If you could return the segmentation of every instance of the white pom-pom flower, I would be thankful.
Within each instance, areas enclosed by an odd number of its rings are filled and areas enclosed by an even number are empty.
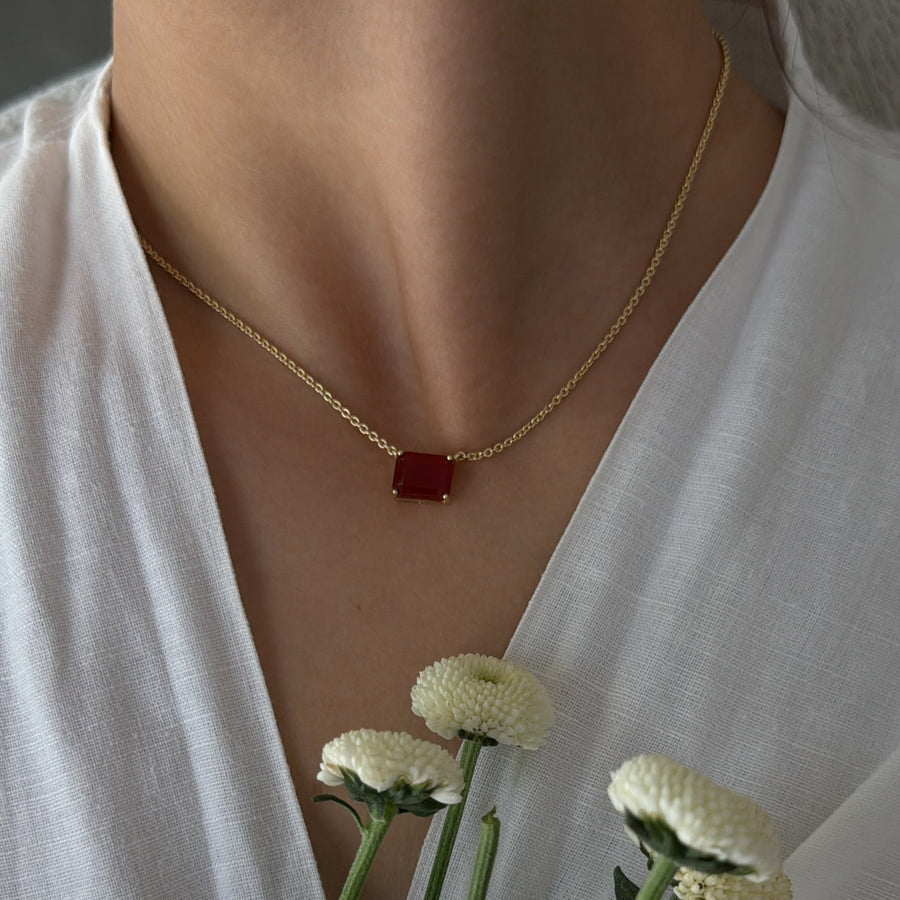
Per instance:
[[[774,878],[759,882],[752,881],[745,877],[719,873],[704,873],[682,868],[676,872],[674,894],[681,900],[792,900],[791,882],[783,872],[779,872]]]
[[[415,812],[428,800],[444,805],[460,803],[465,780],[458,764],[446,750],[434,743],[419,740],[406,733],[361,729],[343,734],[325,745],[317,779],[329,785],[344,785],[355,799],[369,802],[372,794],[383,795],[402,809]]]
[[[499,743],[530,749],[536,748],[543,744],[554,719],[552,704],[545,689],[530,672],[508,661],[476,654],[466,654],[444,659],[422,670],[411,692],[413,713],[424,718],[429,729],[447,739],[459,736],[491,743]]]
[[[723,870],[728,867],[754,881],[764,881],[776,877],[781,865],[780,849],[774,825],[766,813],[749,798],[719,785],[708,778],[668,758],[655,755],[642,755],[627,761],[612,776],[608,792],[614,807],[626,816],[626,822],[650,848],[666,855],[673,856],[647,839],[647,831],[673,834],[682,845],[688,859],[695,858],[695,866],[686,860],[683,864],[696,869],[707,868],[698,858],[721,862]]]

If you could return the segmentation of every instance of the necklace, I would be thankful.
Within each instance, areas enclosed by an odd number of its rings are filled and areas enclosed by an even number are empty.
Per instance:
[[[213,298],[159,254],[142,235],[138,235],[142,247],[147,256],[171,277],[273,357],[316,393],[361,434],[395,460],[392,489],[395,498],[402,500],[447,502],[449,495],[455,462],[475,462],[493,457],[520,441],[563,402],[610,345],[626,323],[651,284],[675,230],[713,130],[728,81],[731,67],[730,51],[723,35],[714,32],[721,48],[722,66],[706,122],[680,190],[642,278],[615,321],[586,360],[546,405],[511,435],[480,450],[469,451],[461,450],[445,455],[400,450],[364,422],[298,363],[226,307]]]

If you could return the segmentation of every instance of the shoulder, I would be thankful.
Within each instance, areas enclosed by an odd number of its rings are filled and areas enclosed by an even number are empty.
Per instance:
[[[77,75],[26,98],[0,112],[0,320],[12,315],[18,319],[25,305],[40,305],[41,298],[57,294],[61,283],[59,276],[75,243],[81,242],[87,219],[83,210],[85,198],[96,193],[95,159],[104,152],[109,118],[108,91],[110,66]]]
[[[794,290],[807,284],[827,294],[866,287],[862,294],[889,301],[896,310],[900,291],[900,256],[897,252],[897,236],[900,232],[900,146],[894,148],[891,133],[864,123],[842,122],[840,128],[803,98],[795,96],[791,101],[780,157],[770,187],[771,231],[768,238],[777,238],[776,254],[792,273]]]
[[[10,177],[19,162],[49,144],[66,144],[71,137],[74,124],[88,107],[98,85],[106,77],[108,66],[85,71],[22,98],[0,111],[0,183]]]
[[[105,142],[108,123],[108,88],[110,67],[85,72],[24,99],[0,112],[0,285],[0,316],[26,294],[33,296],[38,286],[33,280],[35,267],[47,269],[47,261],[61,261],[74,220],[73,215],[85,192],[91,190],[89,173],[90,159]]]

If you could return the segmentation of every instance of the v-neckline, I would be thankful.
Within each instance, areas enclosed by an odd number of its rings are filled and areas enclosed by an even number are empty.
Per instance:
[[[586,511],[617,457],[626,452],[634,418],[667,370],[677,362],[682,336],[715,298],[715,287],[740,251],[762,208],[767,204],[791,143],[790,136],[796,129],[796,101],[790,102],[780,149],[765,187],[743,228],[682,316],[644,378],[600,460],[574,512],[550,556],[544,572],[522,614],[507,647],[505,656],[526,664],[537,634],[544,627],[543,612],[554,579],[583,535]],[[253,659],[254,695],[270,697],[237,583],[219,509],[172,335],[147,261],[133,227],[127,243],[128,258],[123,268],[136,274],[133,303],[139,310],[147,337],[145,345],[165,354],[154,361],[156,369],[178,375],[169,379],[171,407],[176,408],[184,439],[191,444],[196,476],[202,481],[202,493],[217,522],[216,534],[206,538],[216,546],[215,563],[221,581],[227,572],[228,594],[219,598],[240,638],[240,644]],[[265,731],[256,738],[277,749],[279,770],[272,777],[291,792],[285,799],[298,825],[298,855],[318,871],[270,699],[265,714]],[[414,899],[421,891],[427,874],[419,864],[408,896]],[[122,221],[132,221],[121,188],[116,197]],[[117,185],[118,179],[108,147],[105,143],[106,160]],[[97,90],[108,92],[108,70]],[[428,840],[432,840],[436,825],[432,823]],[[319,878],[319,899],[325,897]]]

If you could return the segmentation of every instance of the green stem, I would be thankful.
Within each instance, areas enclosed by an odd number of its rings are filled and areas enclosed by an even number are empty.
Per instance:
[[[500,821],[495,817],[496,808],[489,811],[482,819],[478,849],[468,896],[468,900],[485,900],[497,850],[500,830]]]
[[[662,855],[657,855],[652,868],[634,900],[659,900],[669,886],[678,867],[677,863]]]
[[[447,807],[441,834],[424,900],[439,900],[452,853],[476,763],[482,746],[482,741],[465,739],[463,743],[462,751],[459,762],[464,776],[464,788],[461,802]]]
[[[345,881],[339,900],[356,900],[359,896],[370,867],[377,851],[397,810],[388,803],[383,819],[372,818],[367,825],[362,828],[362,839],[355,858]]]

